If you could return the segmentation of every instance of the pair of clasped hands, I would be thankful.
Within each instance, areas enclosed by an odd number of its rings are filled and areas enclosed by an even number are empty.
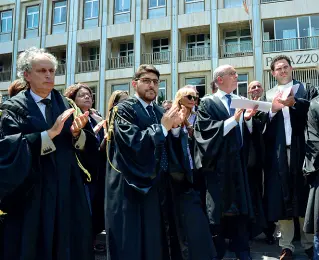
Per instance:
[[[71,108],[66,110],[56,119],[56,120],[52,128],[47,131],[50,138],[52,139],[61,133],[62,130],[64,126],[65,121],[74,113],[75,109]],[[89,113],[88,111],[76,117],[75,117],[72,123],[72,125],[70,129],[71,132],[73,137],[75,138],[79,136],[82,128],[87,124],[88,120]]]

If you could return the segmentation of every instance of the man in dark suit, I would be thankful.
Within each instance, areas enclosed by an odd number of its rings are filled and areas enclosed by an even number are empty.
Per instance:
[[[230,107],[231,100],[241,98],[232,93],[237,87],[237,82],[238,76],[235,69],[229,65],[225,65],[217,68],[213,74],[213,82],[217,85],[218,89],[214,95],[204,97],[199,105],[194,135],[196,140],[195,147],[195,160],[196,168],[200,170],[205,176],[207,185],[206,202],[207,213],[219,259],[223,258],[226,250],[225,237],[231,238],[230,248],[236,253],[236,257],[242,260],[250,260],[249,235],[247,225],[249,218],[253,217],[253,213],[246,167],[244,150],[245,144],[245,136],[252,131],[251,124],[251,117],[257,112],[254,110],[246,111],[245,118],[242,109],[236,110]]]
[[[93,259],[92,246],[90,212],[84,189],[84,181],[90,181],[91,177],[82,164],[80,167],[78,162],[91,155],[93,159],[96,151],[90,145],[95,142],[95,137],[82,130],[88,121],[88,112],[74,118],[72,115],[74,110],[60,93],[54,89],[54,79],[57,62],[56,58],[43,50],[33,47],[20,54],[17,64],[19,76],[27,86],[27,90],[21,92],[1,105],[2,113],[0,127],[0,165],[1,169],[0,184],[1,188],[0,199],[0,207],[6,214],[2,224],[3,228],[0,238],[0,258],[4,260],[19,259],[68,259],[72,260],[85,259]]]
[[[214,259],[215,252],[207,221],[201,207],[199,198],[192,188],[192,173],[187,152],[187,135],[177,126],[185,120],[186,113],[185,108],[180,109],[176,104],[164,114],[162,109],[153,102],[156,98],[158,91],[160,74],[156,68],[151,65],[141,65],[135,74],[132,82],[135,92],[134,97],[127,99],[114,108],[110,117],[108,139],[108,172],[106,176],[106,227],[108,252],[108,260],[128,259],[137,260],[161,260],[172,259],[207,260]],[[174,127],[175,133],[171,134]]]
[[[272,110],[266,114],[267,123],[264,134],[265,146],[264,194],[265,202],[265,209],[268,221],[278,221],[281,233],[279,244],[282,247],[281,260],[291,260],[294,247],[292,243],[294,235],[294,223],[293,218],[298,218],[301,227],[303,227],[309,188],[305,181],[302,172],[302,168],[305,156],[305,131],[307,123],[307,113],[311,99],[318,95],[316,89],[312,87],[306,88],[302,83],[297,81],[292,78],[292,68],[290,59],[287,56],[281,55],[274,58],[271,64],[271,70],[278,83],[275,87],[266,92],[266,100],[273,103]],[[312,235],[304,233],[301,228],[301,243],[309,257],[312,256]]]

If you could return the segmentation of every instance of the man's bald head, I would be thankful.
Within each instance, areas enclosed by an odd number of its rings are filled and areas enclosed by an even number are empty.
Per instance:
[[[238,76],[238,75],[236,71],[233,66],[229,65],[223,65],[216,68],[213,73],[213,82],[217,85],[219,89],[227,93],[231,93],[232,92],[237,88]]]

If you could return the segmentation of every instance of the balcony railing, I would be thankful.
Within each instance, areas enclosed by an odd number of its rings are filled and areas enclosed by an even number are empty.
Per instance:
[[[210,59],[211,55],[210,51],[210,47],[194,47],[196,48],[191,48],[179,50],[179,60],[182,62],[189,61],[193,61],[206,60]]]
[[[319,36],[314,36],[312,37],[304,37],[296,38],[284,39],[268,40],[264,40],[263,43],[263,47],[264,53],[277,52],[286,51],[301,50],[318,49],[319,47]]]
[[[109,59],[109,69],[115,69],[128,68],[133,67],[134,61],[134,55],[130,55],[130,56],[111,57]]]
[[[235,44],[229,44],[221,45],[221,51],[220,58],[228,58],[237,57],[248,56],[253,55],[253,46],[252,42],[243,42],[245,43]]]
[[[170,63],[171,59],[171,52],[169,51],[161,51],[163,52],[146,53],[142,54],[142,60],[144,64],[152,64],[157,65]]]
[[[90,72],[94,71],[98,71],[99,69],[99,61],[98,59],[96,60],[80,61],[78,63],[78,73]]]
[[[293,0],[261,0],[261,3],[269,3],[280,2],[291,1]]]
[[[58,65],[55,75],[57,76],[61,75],[65,75],[66,73],[65,74],[66,70],[66,64],[58,64]]]
[[[6,70],[8,71],[4,71],[0,72],[0,82],[10,81],[11,79],[11,70]]]

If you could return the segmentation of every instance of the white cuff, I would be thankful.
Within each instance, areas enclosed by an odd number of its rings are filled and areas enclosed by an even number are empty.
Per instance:
[[[168,132],[166,128],[161,124],[162,130],[165,137],[168,135]]]
[[[79,150],[83,150],[85,145],[86,140],[86,136],[84,131],[81,128],[80,134],[76,141],[74,145],[75,148]]]
[[[173,136],[177,138],[180,136],[181,127],[176,127],[178,128],[172,128],[171,131]]]
[[[45,131],[41,132],[41,155],[46,155],[50,153],[55,151],[56,149],[56,148],[53,142],[50,138],[47,132],[48,131]]]

